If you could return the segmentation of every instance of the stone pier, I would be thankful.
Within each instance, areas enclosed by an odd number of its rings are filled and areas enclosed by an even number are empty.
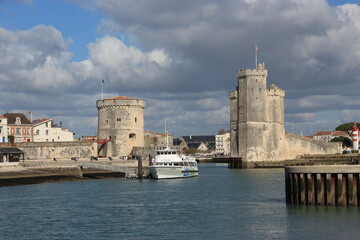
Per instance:
[[[286,199],[287,204],[304,205],[322,205],[345,206],[360,206],[360,196],[359,181],[360,165],[320,165],[318,166],[297,166],[285,167]]]

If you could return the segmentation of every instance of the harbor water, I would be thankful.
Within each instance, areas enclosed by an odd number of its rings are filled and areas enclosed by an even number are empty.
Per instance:
[[[292,206],[287,206],[285,202],[284,169],[228,169],[226,165],[206,164],[199,164],[199,177],[185,179],[163,180],[141,180],[109,179],[27,185],[0,188],[0,239],[140,239],[335,239],[360,239],[360,212],[358,207]]]

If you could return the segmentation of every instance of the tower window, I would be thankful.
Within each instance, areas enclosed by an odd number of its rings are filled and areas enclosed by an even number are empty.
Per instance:
[[[137,117],[135,117],[135,124],[137,121]]]
[[[117,122],[121,122],[121,118],[117,118]]]
[[[105,120],[105,123],[108,123],[108,120]]]
[[[129,136],[129,138],[136,138],[136,134],[134,133],[130,133]]]

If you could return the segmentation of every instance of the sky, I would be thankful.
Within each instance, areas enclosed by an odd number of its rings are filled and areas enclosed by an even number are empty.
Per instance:
[[[97,134],[97,117],[96,100],[101,99],[101,79],[104,79],[104,97],[125,96],[138,98],[146,100],[145,115],[145,130],[164,132],[164,119],[170,133],[176,136],[217,134],[219,129],[229,129],[229,107],[228,92],[237,88],[237,70],[255,68],[254,45],[259,47],[258,62],[264,62],[268,72],[267,85],[274,84],[285,90],[285,126],[287,131],[310,136],[313,132],[332,130],[341,123],[360,121],[360,1],[324,0],[193,0],[189,1],[167,0],[106,0],[0,0],[0,115],[7,112],[33,113],[34,118],[49,117],[76,133],[76,137]]]

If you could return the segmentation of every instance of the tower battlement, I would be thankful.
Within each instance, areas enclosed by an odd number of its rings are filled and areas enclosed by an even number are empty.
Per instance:
[[[237,75],[238,73],[238,78],[246,78],[251,76],[256,77],[267,77],[268,72],[265,68],[265,64],[264,63],[260,63],[256,68],[257,69],[246,69],[238,70]]]
[[[270,96],[274,97],[275,96],[283,98],[285,97],[285,91],[280,88],[279,89],[276,85],[272,84],[268,89],[268,96]]]
[[[109,98],[101,100],[98,100],[96,103],[97,109],[110,108],[140,108],[144,109],[145,105],[145,101],[141,99],[125,97],[116,97],[114,98]]]

